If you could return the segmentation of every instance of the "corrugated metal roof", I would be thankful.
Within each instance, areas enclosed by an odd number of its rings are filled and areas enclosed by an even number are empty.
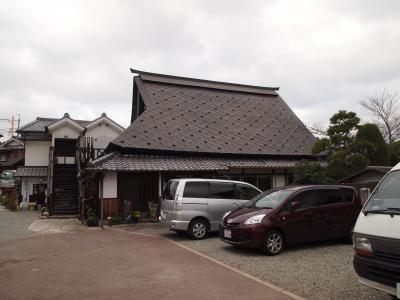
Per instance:
[[[95,171],[97,170],[110,171],[118,171],[122,172],[127,171],[214,171],[227,170],[230,168],[292,168],[298,160],[272,159],[250,159],[240,158],[238,159],[230,158],[197,157],[171,156],[137,155],[125,155],[114,152],[106,155],[93,162],[87,169]]]
[[[17,168],[15,175],[15,177],[47,177],[47,167],[21,167]]]
[[[311,151],[315,138],[275,90],[267,90],[275,95],[224,89],[225,83],[212,83],[213,87],[207,85],[201,86],[202,82],[193,84],[194,79],[179,78],[167,79],[160,75],[145,74],[135,77],[135,82],[146,107],[143,113],[120,135],[111,142],[115,145],[133,152],[136,150],[160,152],[164,151],[180,153],[189,152],[207,155],[207,153],[250,155],[276,155],[311,156]],[[213,85],[222,85],[221,89],[217,89]]]

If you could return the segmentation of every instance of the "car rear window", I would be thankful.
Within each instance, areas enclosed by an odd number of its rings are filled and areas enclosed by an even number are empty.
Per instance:
[[[177,181],[170,181],[166,184],[168,185],[165,187],[163,198],[169,200],[173,200],[176,192],[177,187],[179,182]]]
[[[258,190],[252,187],[242,184],[237,184],[237,188],[239,195],[239,197],[237,198],[244,200],[249,200],[253,198],[260,193]]]
[[[208,182],[186,182],[184,190],[183,197],[192,198],[208,198],[208,191],[209,187],[208,186]]]
[[[322,205],[326,205],[343,202],[342,195],[339,189],[319,189],[321,190],[317,190],[317,201],[319,206]]]
[[[222,182],[210,182],[210,191],[209,196],[210,198],[225,199],[236,199],[235,194],[234,183]]]
[[[344,196],[344,202],[352,202],[354,197],[354,190],[349,188],[342,188],[342,189]]]

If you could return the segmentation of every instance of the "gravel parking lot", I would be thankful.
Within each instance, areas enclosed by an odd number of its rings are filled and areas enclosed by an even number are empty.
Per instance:
[[[120,229],[161,236],[175,241],[233,267],[271,283],[275,284],[296,294],[311,299],[391,299],[391,297],[383,293],[359,284],[352,265],[353,253],[352,246],[339,241],[303,245],[289,248],[278,256],[268,257],[257,251],[237,248],[224,243],[215,234],[205,240],[197,241],[191,240],[186,236],[173,233],[159,225],[145,226],[115,226],[114,229]]]

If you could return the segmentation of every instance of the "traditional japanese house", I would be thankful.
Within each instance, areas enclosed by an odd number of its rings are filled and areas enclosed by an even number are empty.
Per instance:
[[[139,71],[131,69],[132,73],[137,74],[133,79],[133,89],[131,125],[110,143],[106,150],[107,154],[95,161],[87,169],[89,173],[88,178],[100,178],[100,188],[91,191],[100,192],[95,196],[104,199],[104,217],[123,214],[128,205],[131,209],[147,211],[148,203],[158,203],[166,183],[170,178],[197,177],[225,178],[249,182],[263,190],[289,184],[293,182],[292,170],[296,162],[303,159],[314,159],[311,152],[315,138],[279,95],[279,88],[245,85],[173,76]]]

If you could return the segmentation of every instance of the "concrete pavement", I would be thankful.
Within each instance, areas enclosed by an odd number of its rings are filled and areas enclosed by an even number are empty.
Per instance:
[[[260,283],[176,245],[164,239],[114,231],[95,231],[79,230],[72,234],[43,235],[14,241],[0,242],[0,295],[5,299],[118,299],[244,299],[291,299],[287,296]]]

